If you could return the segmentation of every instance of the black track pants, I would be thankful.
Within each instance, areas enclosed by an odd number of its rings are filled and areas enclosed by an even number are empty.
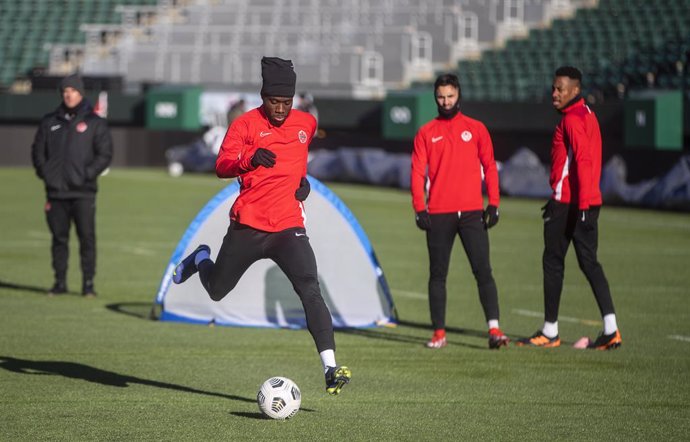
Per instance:
[[[544,234],[543,277],[545,316],[545,322],[557,322],[564,277],[564,264],[569,245],[573,242],[579,266],[589,283],[596,299],[602,317],[615,312],[608,283],[601,265],[597,260],[598,238],[598,219],[600,207],[591,207],[589,211],[592,230],[585,229],[582,225],[577,223],[578,209],[577,205],[572,205],[550,200],[544,211]]]
[[[79,240],[81,265],[83,280],[93,280],[95,274],[96,260],[95,215],[95,197],[93,198],[58,199],[50,199],[46,204],[45,210],[47,222],[52,235],[52,242],[51,249],[53,270],[56,281],[66,281],[69,252],[69,238],[71,223],[74,222]]]
[[[218,301],[222,299],[232,290],[249,267],[258,260],[267,258],[273,260],[286,275],[300,299],[305,312],[307,327],[313,338],[319,352],[328,349],[335,349],[333,327],[330,313],[322,297],[318,280],[316,260],[304,228],[292,228],[273,233],[260,231],[231,222],[215,263],[210,260],[204,260],[199,265],[200,279],[212,300]]]
[[[480,300],[486,319],[499,319],[499,311],[497,290],[490,265],[488,233],[482,220],[482,211],[470,211],[460,213],[430,214],[431,229],[427,231],[427,243],[430,263],[429,294],[429,304],[433,329],[445,329],[446,299],[447,301],[446,283],[451,253],[455,240],[455,236],[459,235],[476,281]]]

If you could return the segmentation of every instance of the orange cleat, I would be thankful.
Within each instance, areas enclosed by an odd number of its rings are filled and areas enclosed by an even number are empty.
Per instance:
[[[613,334],[606,335],[602,332],[595,341],[590,344],[587,348],[591,349],[602,350],[608,350],[615,349],[621,346],[622,340],[619,330],[616,330]]]
[[[556,347],[560,346],[561,341],[558,335],[553,338],[549,338],[542,333],[542,331],[537,331],[535,334],[528,338],[518,340],[516,344],[519,346],[526,346],[547,348]]]

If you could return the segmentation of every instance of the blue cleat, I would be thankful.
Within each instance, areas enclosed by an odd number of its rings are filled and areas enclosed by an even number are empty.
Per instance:
[[[210,254],[210,250],[209,246],[202,244],[190,254],[179,264],[178,264],[173,273],[173,282],[177,284],[181,284],[197,272],[198,270],[195,260],[198,253],[205,251]]]

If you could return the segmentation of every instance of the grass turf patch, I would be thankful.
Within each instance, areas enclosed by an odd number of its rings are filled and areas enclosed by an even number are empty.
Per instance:
[[[437,352],[422,347],[430,335],[426,290],[428,261],[424,236],[416,227],[407,191],[342,184],[329,185],[351,209],[370,238],[391,287],[402,324],[395,328],[337,331],[338,361],[353,368],[353,381],[338,398],[326,395],[318,357],[307,331],[212,327],[150,321],[146,318],[169,256],[193,216],[225,183],[207,175],[187,175],[175,180],[156,170],[116,170],[102,179],[97,205],[98,265],[96,300],[81,299],[77,239],[72,237],[68,295],[49,299],[43,293],[51,285],[50,238],[43,215],[43,188],[30,169],[1,169],[0,244],[0,440],[236,440],[257,439],[408,440],[685,439],[690,429],[690,386],[686,377],[690,366],[690,331],[687,302],[690,255],[690,218],[685,214],[606,207],[601,212],[599,257],[609,280],[623,337],[623,347],[613,352],[577,351],[568,346],[583,335],[594,337],[601,328],[595,301],[571,250],[567,262],[560,325],[563,347],[550,350],[510,348],[495,352],[487,350],[486,330],[472,274],[459,241],[455,244],[448,281],[448,347]],[[492,265],[499,292],[502,328],[513,338],[529,335],[541,325],[541,201],[503,198],[500,224],[491,231]],[[261,419],[254,399],[261,382],[276,374],[294,379],[303,392],[302,410],[288,423]]]

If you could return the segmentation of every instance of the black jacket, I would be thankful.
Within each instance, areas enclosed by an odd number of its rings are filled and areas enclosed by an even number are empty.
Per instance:
[[[91,106],[85,100],[77,107],[75,115],[71,119],[67,118],[67,110],[62,104],[53,112],[44,116],[37,131],[32,148],[32,161],[37,174],[44,182],[48,198],[74,198],[93,197],[97,191],[97,178],[110,164],[112,156],[112,141],[106,121],[95,114]]]

